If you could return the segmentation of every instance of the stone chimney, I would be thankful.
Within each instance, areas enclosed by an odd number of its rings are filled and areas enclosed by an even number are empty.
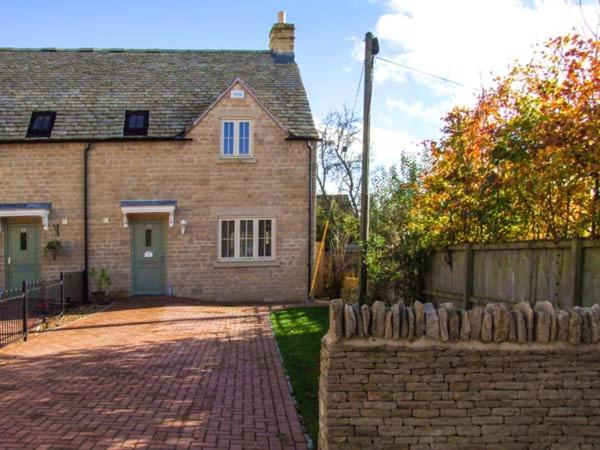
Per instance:
[[[269,37],[269,47],[272,52],[274,61],[277,63],[289,63],[294,62],[294,51],[295,29],[294,25],[286,23],[286,15],[285,11],[280,11],[278,14],[278,22],[273,25]]]

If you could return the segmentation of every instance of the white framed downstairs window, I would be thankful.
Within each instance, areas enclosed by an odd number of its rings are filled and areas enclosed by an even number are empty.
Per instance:
[[[271,218],[223,218],[218,220],[218,259],[221,261],[273,260],[275,257],[275,219]]]
[[[232,158],[248,158],[252,156],[252,121],[248,120],[235,120],[227,119],[222,121],[221,134],[221,157]]]

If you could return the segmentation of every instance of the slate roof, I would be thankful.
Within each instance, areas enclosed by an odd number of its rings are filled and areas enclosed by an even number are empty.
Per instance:
[[[218,98],[237,77],[243,80],[258,98],[289,131],[290,137],[312,139],[318,137],[297,63],[275,63],[271,51],[181,50],[110,50],[0,49],[0,141],[25,139],[32,111],[52,110],[57,112],[51,139],[67,139],[86,140],[122,138],[125,110],[150,110],[148,137],[162,138],[178,136]]]

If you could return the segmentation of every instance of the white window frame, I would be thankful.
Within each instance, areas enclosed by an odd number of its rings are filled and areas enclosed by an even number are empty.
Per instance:
[[[273,261],[276,257],[276,219],[272,217],[219,217],[217,221],[218,232],[217,259],[222,262],[241,261]],[[253,257],[240,257],[240,220],[253,220]],[[271,256],[258,257],[259,235],[259,220],[271,220]],[[234,221],[234,257],[222,257],[222,221]]]
[[[221,120],[220,143],[220,158],[253,158],[253,123],[252,119],[240,118],[235,119],[231,118],[224,118]],[[240,122],[249,122],[249,150],[248,154],[239,154],[240,140],[239,134]],[[233,149],[233,154],[224,154],[224,128],[226,122],[234,122],[234,134],[233,138],[234,142]]]

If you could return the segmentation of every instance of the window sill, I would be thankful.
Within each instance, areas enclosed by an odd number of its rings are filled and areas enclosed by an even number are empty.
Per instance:
[[[213,263],[213,268],[232,268],[255,267],[275,267],[280,265],[278,261],[274,260],[240,260],[236,261],[218,261]]]
[[[222,164],[234,163],[247,164],[256,164],[257,160],[253,157],[226,157],[220,156],[217,161],[217,163]]]

